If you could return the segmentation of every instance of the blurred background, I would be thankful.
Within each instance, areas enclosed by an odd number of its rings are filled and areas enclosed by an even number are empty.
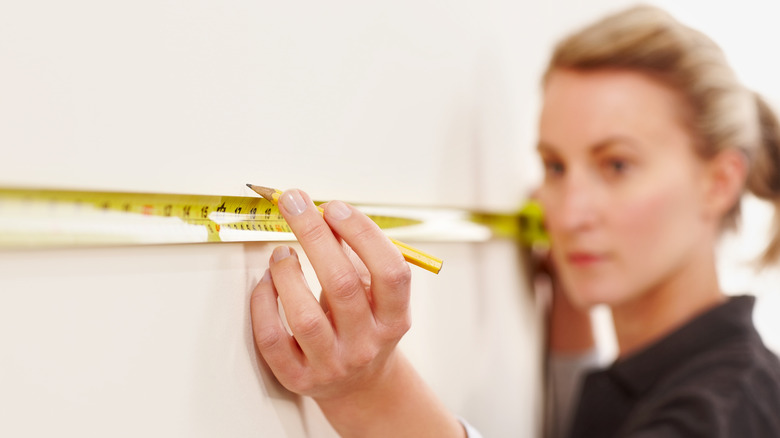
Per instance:
[[[554,43],[574,29],[633,2],[621,0],[522,2],[503,0],[404,0],[389,2],[151,1],[124,2],[32,0],[0,4],[0,186],[253,196],[244,183],[303,188],[316,199],[340,199],[358,203],[514,211],[540,181],[541,169],[535,152],[541,74]],[[0,436],[75,436],[335,436],[310,400],[295,397],[277,385],[254,354],[246,303],[274,245],[261,243],[0,252]],[[542,311],[530,290],[512,241],[428,243],[419,246],[445,259],[445,268],[437,278],[415,270],[414,326],[402,346],[447,405],[491,436],[538,436],[541,426]],[[772,47],[780,38],[780,7],[775,1],[653,1],[719,42],[743,81],[780,109],[780,64]],[[746,198],[742,231],[724,237],[719,265],[723,287],[730,293],[758,294],[755,320],[769,346],[780,352],[780,270],[757,272],[749,265],[766,243],[772,211],[766,204]],[[604,309],[598,309],[599,337],[608,355],[615,352]],[[316,279],[307,267],[315,292]]]

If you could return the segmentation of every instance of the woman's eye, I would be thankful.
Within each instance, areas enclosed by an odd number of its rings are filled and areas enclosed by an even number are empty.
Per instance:
[[[545,161],[545,167],[546,173],[552,176],[555,175],[562,175],[565,169],[563,163],[556,161]]]
[[[629,168],[629,164],[626,160],[620,159],[611,159],[606,161],[606,165],[609,171],[616,174],[622,174],[626,172]]]

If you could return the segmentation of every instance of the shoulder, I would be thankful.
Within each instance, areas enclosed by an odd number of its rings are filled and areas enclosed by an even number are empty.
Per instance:
[[[638,405],[619,436],[644,437],[722,437],[745,436],[780,436],[780,379],[780,362],[776,356],[766,349],[759,338],[736,337],[722,342],[717,349],[709,350],[689,359],[685,363],[656,384]]]

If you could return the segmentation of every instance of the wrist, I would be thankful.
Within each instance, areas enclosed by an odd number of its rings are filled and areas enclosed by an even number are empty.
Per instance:
[[[388,359],[385,367],[372,380],[356,390],[338,397],[315,399],[330,423],[342,437],[444,436],[463,437],[465,432],[460,422],[439,400],[400,351],[395,350]]]
[[[392,406],[403,401],[394,399],[393,382],[403,382],[403,378],[405,361],[400,352],[394,351],[388,359],[383,369],[379,370],[371,380],[364,381],[355,389],[346,394],[333,397],[315,397],[315,401],[328,419],[341,436],[350,436],[350,431],[359,431],[367,428],[378,421],[386,411],[385,405]]]

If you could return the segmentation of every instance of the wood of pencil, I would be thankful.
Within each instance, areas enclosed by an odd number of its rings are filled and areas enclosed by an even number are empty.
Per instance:
[[[390,238],[391,242],[400,250],[405,260],[409,263],[420,267],[436,274],[440,272],[443,262],[442,260],[397,240]],[[278,206],[278,202],[282,192],[276,189],[247,184],[247,186],[267,200]],[[322,208],[317,207],[321,214],[323,212]]]

